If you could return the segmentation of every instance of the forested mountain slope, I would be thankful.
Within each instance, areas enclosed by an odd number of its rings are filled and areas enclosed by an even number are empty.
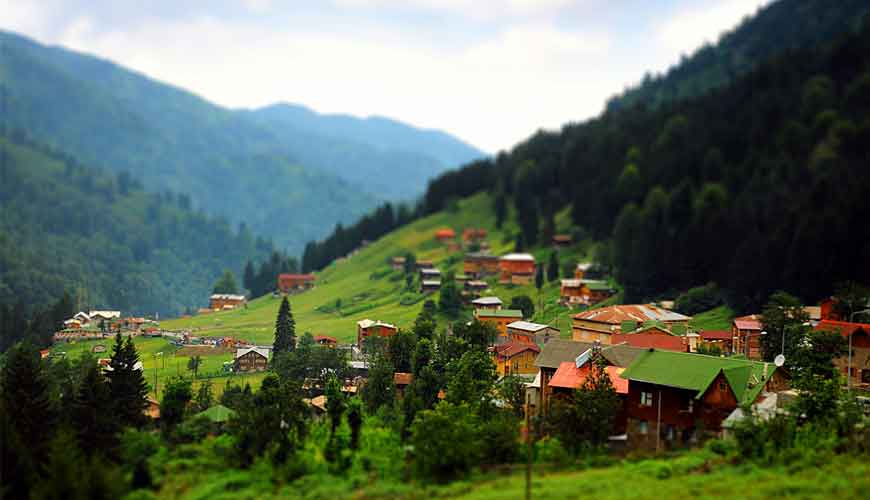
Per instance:
[[[273,249],[270,243],[254,238],[246,228],[235,232],[226,221],[217,220],[191,210],[189,197],[182,195],[145,193],[141,182],[126,174],[120,175],[84,166],[70,156],[57,153],[32,141],[19,132],[0,136],[0,304],[42,305],[57,299],[66,291],[80,299],[82,307],[120,309],[127,313],[154,314],[178,314],[188,308],[205,306],[215,280],[227,267],[239,275],[246,259],[267,257]]]
[[[860,25],[860,17],[870,11],[870,3],[866,0],[777,0],[760,9],[756,15],[746,18],[738,27],[722,36],[717,44],[707,44],[662,75],[648,76],[638,85],[611,99],[607,108],[616,109],[636,105],[656,107],[669,100],[698,96],[716,88],[726,85],[755,68],[760,63],[786,50],[811,47],[827,43],[844,33],[858,29]]]
[[[457,140],[449,140],[401,125],[383,132],[377,120],[353,127],[355,136],[340,127],[329,133],[331,119],[314,128],[311,123],[320,123],[316,114],[303,124],[305,131],[251,113],[221,108],[183,90],[158,82],[101,59],[54,47],[46,47],[18,35],[0,31],[0,80],[4,126],[22,130],[41,142],[58,147],[89,164],[104,167],[115,172],[127,171],[142,179],[147,190],[188,192],[195,206],[237,222],[244,220],[254,232],[275,238],[278,243],[297,253],[307,240],[325,235],[338,221],[352,220],[379,201],[399,197],[410,199],[422,191],[426,180],[451,166],[430,153],[444,149],[444,157],[466,162],[478,152]],[[408,149],[390,150],[370,145],[374,137],[385,143],[399,143],[404,134],[416,137],[418,142],[408,141]],[[388,192],[380,179],[391,173]]]
[[[548,244],[555,214],[570,206],[576,236],[610,242],[611,251],[601,256],[614,266],[628,302],[674,295],[691,287],[713,281],[730,292],[732,305],[739,310],[756,309],[774,289],[787,289],[811,303],[831,292],[837,282],[848,279],[870,283],[870,246],[870,205],[866,200],[870,185],[867,169],[870,149],[870,22],[857,31],[816,47],[787,51],[763,63],[731,84],[696,97],[663,101],[659,107],[635,106],[611,110],[594,119],[552,132],[540,132],[495,159],[476,162],[431,181],[422,205],[421,215],[438,212],[454,199],[482,189],[493,193],[497,213],[513,205],[525,245]],[[309,255],[322,253],[337,239],[335,233],[322,244],[307,246]],[[343,235],[356,234],[356,225],[343,230]]]

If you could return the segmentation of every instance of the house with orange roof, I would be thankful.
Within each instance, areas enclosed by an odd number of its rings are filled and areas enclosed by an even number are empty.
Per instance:
[[[822,320],[814,329],[818,331],[835,331],[845,337],[850,345],[845,356],[838,357],[834,362],[836,367],[848,378],[851,387],[870,388],[870,323],[857,323],[833,320]]]
[[[733,353],[746,355],[747,358],[756,360],[761,359],[761,337],[763,328],[760,314],[752,314],[735,318],[732,322],[732,329],[731,327],[732,339]]]
[[[534,362],[541,350],[537,345],[529,343],[517,341],[511,341],[493,347],[494,361],[496,365],[496,370],[499,376],[527,374],[535,374],[538,370]]]
[[[533,281],[536,270],[536,263],[533,255],[526,253],[511,253],[503,256],[499,259],[500,283],[505,284],[525,285],[529,284]]]
[[[448,243],[455,239],[456,235],[455,231],[450,228],[440,228],[435,233],[435,239],[442,243]]]
[[[634,331],[640,326],[658,325],[672,332],[678,333],[687,331],[690,317],[650,304],[618,305],[584,311],[572,317],[572,337],[575,341],[590,342],[598,341],[604,344],[612,344],[611,335]]]

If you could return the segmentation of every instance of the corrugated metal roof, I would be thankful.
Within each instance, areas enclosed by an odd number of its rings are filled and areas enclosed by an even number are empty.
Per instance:
[[[524,321],[516,321],[507,325],[507,328],[532,332],[537,332],[541,330],[545,329],[549,327],[549,325],[530,322]]]
[[[594,345],[593,343],[581,342],[571,340],[554,338],[549,340],[544,346],[540,354],[536,359],[535,366],[541,368],[558,368],[560,363],[568,361],[573,362],[581,354],[585,351],[590,350]]]
[[[687,321],[691,319],[690,317],[671,311],[651,305],[616,305],[582,312],[574,316],[575,319],[579,319],[604,323],[615,325],[619,325],[624,321],[636,321],[642,323],[646,321]]]
[[[498,297],[492,296],[487,297],[483,297],[473,300],[472,303],[474,305],[500,305],[504,303]]]
[[[511,253],[505,255],[500,258],[501,260],[514,261],[530,261],[534,262],[535,258],[531,254],[525,253]]]

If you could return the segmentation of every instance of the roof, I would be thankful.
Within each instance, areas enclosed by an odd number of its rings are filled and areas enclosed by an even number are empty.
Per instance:
[[[507,327],[512,329],[521,330],[532,332],[536,332],[550,327],[549,325],[530,322],[524,321],[516,321],[507,325]]]
[[[212,294],[209,299],[216,300],[235,300],[240,301],[245,300],[246,297],[244,295],[230,294]]]
[[[586,380],[590,368],[585,366],[578,368],[574,362],[562,362],[547,386],[574,389],[579,389]],[[616,392],[620,394],[628,394],[628,381],[620,376],[624,369],[619,367],[611,366],[607,366],[605,370]]]
[[[471,302],[474,305],[501,305],[504,303],[498,297],[492,296],[483,297],[476,299]]]
[[[732,335],[731,331],[727,330],[708,330],[700,332],[700,336],[705,340],[732,340]]]
[[[555,234],[557,235],[553,235],[553,241],[557,241],[561,242],[572,241],[572,236],[567,234]]]
[[[489,286],[487,282],[480,280],[470,280],[465,284],[470,287],[482,288],[486,288]]]
[[[441,237],[451,237],[455,236],[455,232],[453,229],[449,228],[444,228],[440,229],[435,232],[436,236]]]
[[[482,317],[513,318],[522,318],[523,316],[521,310],[505,309],[499,310],[479,310],[477,314],[478,314],[478,318]]]
[[[413,378],[413,373],[398,372],[394,372],[394,385],[408,385],[412,382]]]
[[[251,352],[255,352],[261,356],[268,358],[269,354],[269,349],[261,347],[241,347],[236,349],[235,358],[241,357]]]
[[[278,276],[279,280],[296,280],[309,281],[317,279],[314,274],[301,274],[283,273]]]
[[[369,319],[365,319],[357,322],[357,326],[363,329],[367,329],[374,326],[380,326],[394,329],[398,328],[396,326],[388,323],[383,322],[379,320],[375,321]]]
[[[732,357],[728,358],[651,349],[638,356],[622,375],[626,379],[688,390],[696,392],[695,398],[700,398],[719,375],[724,374],[726,380],[740,404],[753,401],[762,390],[765,384],[776,369],[773,364]]]
[[[537,345],[528,343],[511,341],[506,343],[498,345],[495,348],[497,355],[501,357],[510,358],[516,355],[529,350],[539,354],[541,350]]]
[[[441,285],[441,281],[439,280],[423,280],[421,283],[422,286],[439,286]]]
[[[618,305],[584,311],[574,316],[574,319],[578,319],[599,322],[614,325],[620,325],[624,321],[633,321],[642,323],[648,321],[687,321],[691,319],[690,317],[649,304],[644,305]]]
[[[735,318],[733,321],[734,326],[739,330],[755,330],[762,331],[762,326],[759,315],[754,314],[752,315],[744,316]]]
[[[525,253],[511,253],[500,257],[500,260],[511,261],[529,261],[534,262],[535,258],[531,254]]]
[[[862,330],[870,335],[870,324],[864,323],[856,323],[843,321],[827,320],[822,320],[815,328],[816,331],[837,331],[845,337],[852,335],[857,332]]]
[[[313,337],[316,342],[320,342],[325,341],[331,343],[337,343],[337,339],[333,337],[324,335],[317,335]]]
[[[593,264],[588,262],[582,262],[577,264],[576,269],[584,272],[591,268]]]
[[[821,306],[804,306],[804,310],[809,317],[809,319],[817,321],[821,319]]]
[[[562,362],[568,361],[573,362],[578,356],[594,347],[594,343],[580,342],[564,339],[552,338],[543,347],[540,354],[536,359],[535,366],[541,368],[558,368]]]
[[[687,351],[688,345],[685,338],[679,336],[637,332],[639,333],[617,334],[612,335],[611,341],[618,343],[625,343],[632,347],[641,348],[652,348],[683,352]],[[651,330],[648,327],[645,331]]]
[[[88,313],[88,316],[92,319],[97,316],[110,319],[113,318],[119,318],[121,314],[120,311],[102,310],[93,310]]]
[[[561,282],[561,286],[563,287],[567,287],[574,288],[579,287],[583,284],[583,280],[579,279],[562,279]]]
[[[227,421],[237,413],[233,410],[222,405],[218,404],[207,409],[197,414],[196,417],[204,417],[215,423],[221,423]]]
[[[309,405],[323,412],[327,411],[326,405],[327,401],[327,395],[319,395],[307,401]]]
[[[464,260],[498,260],[498,257],[488,252],[475,252],[467,253]]]
[[[420,274],[423,275],[435,275],[435,274],[439,275],[442,273],[436,268],[422,268],[424,269],[420,269]]]
[[[618,367],[627,367],[640,355],[646,351],[646,349],[637,347],[622,343],[602,347],[601,354],[611,364]]]
[[[394,263],[405,263],[406,261],[406,257],[402,256],[398,256],[396,257],[392,257],[391,261]]]

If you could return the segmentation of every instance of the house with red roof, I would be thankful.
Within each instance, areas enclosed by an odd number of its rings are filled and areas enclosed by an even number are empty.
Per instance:
[[[552,401],[566,400],[576,391],[582,387],[593,370],[600,369],[595,360],[595,356],[587,356],[581,360],[561,362],[555,373],[548,383]],[[628,393],[629,383],[620,375],[626,368],[610,365],[606,365],[604,370],[620,400],[619,410],[614,423],[614,434],[624,434],[626,426],[626,417],[624,409],[624,403]]]
[[[442,243],[448,243],[455,239],[456,235],[455,231],[450,228],[440,228],[435,233],[435,239]]]
[[[733,320],[731,329],[732,337],[733,353],[746,355],[750,359],[761,360],[761,335],[763,329],[759,313],[745,316],[738,317]]]
[[[676,333],[681,333],[687,330],[690,317],[650,304],[640,304],[638,305],[619,305],[587,310],[573,316],[572,325],[572,337],[575,341],[588,342],[598,341],[604,344],[612,344],[611,335],[634,331],[641,327],[656,325]]]
[[[838,358],[834,362],[837,367],[849,380],[851,386],[864,387],[870,389],[870,323],[857,323],[833,320],[822,320],[814,329],[818,331],[834,331],[840,333],[851,345],[846,354]]]
[[[283,273],[278,275],[278,289],[283,293],[291,293],[308,289],[313,288],[316,277],[312,274],[299,274]]]
[[[666,328],[657,325],[646,327],[642,327],[637,330],[626,333],[615,333],[611,335],[611,343],[616,344],[625,343],[633,347],[644,348],[652,348],[680,352],[690,352],[689,338],[686,336],[677,335]]]
[[[509,342],[497,345],[493,347],[493,354],[497,372],[499,376],[526,374],[534,374],[539,370],[535,365],[535,360],[541,350],[536,344],[517,341],[509,341]]]
[[[315,343],[319,345],[328,347],[332,348],[336,347],[338,342],[336,338],[330,336],[322,335],[315,335],[314,338]]]
[[[723,353],[732,353],[732,340],[733,338],[731,330],[705,330],[699,332],[701,339],[701,344],[707,348],[716,347]]]

